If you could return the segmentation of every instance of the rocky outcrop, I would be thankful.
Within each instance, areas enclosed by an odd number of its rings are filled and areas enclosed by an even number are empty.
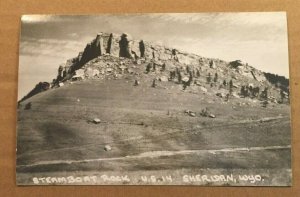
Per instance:
[[[132,59],[145,58],[143,59],[153,60],[162,63],[161,61],[173,60],[179,63],[189,65],[198,65],[202,63],[204,65],[208,65],[208,60],[203,60],[203,58],[197,55],[191,54],[186,53],[178,50],[166,47],[160,45],[156,45],[142,40],[133,40],[131,36],[127,33],[123,33],[122,35],[110,33],[99,33],[96,37],[92,42],[88,43],[83,51],[79,53],[77,57],[70,59],[66,62],[58,73],[57,82],[62,81],[68,80],[74,76],[76,70],[80,69],[84,64],[97,57],[107,54],[117,57],[122,57]]]
[[[229,65],[229,68],[235,69],[238,73],[246,77],[251,78],[259,82],[263,82],[267,80],[265,76],[264,77],[264,73],[250,66],[246,63],[245,63],[240,60],[234,60],[236,61],[229,62],[228,67]]]
[[[145,74],[156,75],[156,80],[162,82],[173,81],[186,87],[194,84],[200,86],[206,81],[207,86],[226,87],[227,82],[232,80],[237,84],[235,88],[252,83],[256,86],[269,86],[268,81],[272,83],[279,80],[273,80],[274,77],[270,76],[239,60],[228,62],[219,59],[202,57],[198,55],[189,53],[173,48],[167,47],[142,40],[134,40],[131,35],[125,33],[121,34],[109,33],[101,33],[97,34],[96,38],[86,45],[85,49],[75,57],[68,60],[59,66],[57,75],[52,83],[52,87],[58,87],[65,82],[70,81],[89,79],[91,78],[98,79],[118,79],[127,74],[134,74],[138,76],[142,74],[134,71],[135,68],[141,68]],[[44,88],[35,87],[38,89],[28,94],[29,97]],[[208,76],[217,75],[220,80],[209,77],[209,81],[204,79]],[[206,92],[210,92],[207,88],[201,87],[201,91]]]
[[[177,63],[182,65],[199,66],[210,67],[214,69],[220,64],[220,61],[202,57],[198,55],[186,53],[177,49],[166,47],[141,40],[134,40],[131,35],[126,33],[120,34],[108,33],[104,33],[100,32],[92,42],[88,43],[83,51],[79,53],[77,57],[70,59],[63,65],[65,74],[63,75],[63,79],[59,78],[59,81],[63,81],[67,80],[71,78],[75,75],[75,71],[79,69],[88,62],[93,59],[99,56],[108,55],[116,57],[122,57],[132,59],[138,61],[141,59],[148,60],[152,60],[161,65],[164,63],[166,65],[171,62],[174,66]],[[61,77],[61,72],[57,74]]]

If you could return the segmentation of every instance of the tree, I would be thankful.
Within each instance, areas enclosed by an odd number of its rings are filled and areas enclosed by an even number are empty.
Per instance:
[[[151,72],[150,71],[152,66],[150,62],[148,65],[147,63],[146,72],[147,73]]]
[[[253,88],[253,86],[251,85],[249,85],[249,95],[252,99],[254,97]]]
[[[198,68],[196,72],[197,77],[200,77],[200,72]]]
[[[186,66],[186,72],[189,73],[190,73],[190,67],[188,66]]]
[[[229,85],[232,89],[233,85],[233,81],[231,79],[229,82]]]
[[[208,73],[207,79],[207,83],[210,83],[211,81],[211,73]]]
[[[154,87],[155,89],[156,85],[156,79],[153,79],[152,87]]]
[[[242,86],[241,89],[241,93],[240,91],[241,96],[246,97],[245,92],[245,86]]]
[[[266,86],[265,88],[261,93],[261,98],[265,100],[269,99],[268,98],[268,89]]]
[[[229,82],[229,94],[232,95],[233,91],[233,83],[231,79]]]
[[[255,87],[254,89],[253,87],[253,96],[256,97],[259,95],[259,87]]]
[[[173,78],[173,71],[170,71],[170,78],[168,79],[172,80]]]
[[[212,59],[209,63],[210,68],[214,68],[214,61]]]
[[[214,80],[215,84],[218,80],[218,75],[219,74],[215,73]]]
[[[139,84],[138,80],[135,80],[134,86],[138,86]]]
[[[29,102],[25,105],[24,109],[26,110],[30,110],[32,106],[31,102]]]
[[[178,77],[178,82],[181,83],[182,79],[181,73],[179,72],[177,73]]]
[[[153,64],[153,72],[156,71],[156,64],[155,63],[151,63]]]
[[[164,63],[163,62],[161,71],[165,71],[166,68],[166,64]]]
[[[178,67],[176,67],[175,76],[178,75],[179,75],[180,71]]]
[[[192,72],[191,70],[189,74],[188,86],[190,86],[191,82],[193,81],[193,77]]]
[[[281,103],[283,103],[285,96],[284,91],[282,90],[280,90]]]
[[[140,56],[143,57],[144,57],[145,47],[143,40],[142,39],[139,43]]]

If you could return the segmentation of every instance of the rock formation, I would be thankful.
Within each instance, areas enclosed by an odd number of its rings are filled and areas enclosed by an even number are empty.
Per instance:
[[[258,70],[251,66],[239,60],[228,62],[222,60],[202,57],[198,55],[189,53],[176,49],[155,44],[142,40],[135,40],[127,33],[120,34],[110,33],[98,33],[95,39],[88,43],[82,52],[79,52],[78,56],[70,59],[63,64],[59,66],[57,76],[54,80],[52,86],[60,88],[60,84],[70,80],[79,80],[92,77],[105,78],[105,76],[112,75],[116,79],[121,75],[127,73],[134,73],[128,65],[145,66],[144,70],[145,74],[164,72],[170,73],[170,78],[164,77],[162,81],[170,80],[188,86],[195,84],[200,86],[202,82],[199,78],[203,77],[207,84],[214,86],[219,86],[226,87],[226,83],[222,85],[222,81],[234,80],[235,88],[240,88],[242,84],[247,86],[250,83],[254,83],[255,86],[262,86],[267,83],[275,84],[278,80],[282,81],[281,90],[288,91],[288,84],[285,79],[268,74]],[[27,98],[46,88],[40,88],[41,84],[38,84],[33,93],[29,93],[26,97]],[[211,84],[211,73],[215,73],[221,80],[214,80],[215,84]],[[87,68],[88,65],[97,68]]]
[[[175,49],[153,44],[142,40],[133,40],[129,34],[124,33],[121,35],[110,33],[99,33],[94,40],[85,47],[84,51],[79,53],[78,56],[67,61],[66,65],[67,69],[67,73],[73,73],[80,68],[89,61],[99,56],[107,54],[117,57],[132,58],[140,58],[151,59],[160,62],[164,61],[173,60],[179,63],[187,65],[197,65],[201,64],[205,66],[209,66],[209,60],[194,54],[189,54],[185,52]]]
[[[130,42],[132,42],[128,39],[127,34],[122,34],[121,38],[119,42],[119,57],[132,58],[131,51]]]

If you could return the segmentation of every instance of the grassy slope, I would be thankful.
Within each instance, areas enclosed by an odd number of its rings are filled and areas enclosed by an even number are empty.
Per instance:
[[[33,172],[38,173],[71,171],[93,171],[102,172],[113,171],[118,172],[122,171],[135,172],[142,170],[163,171],[173,170],[173,172],[189,169],[193,171],[199,169],[240,169],[244,170],[255,169],[290,169],[290,149],[266,150],[240,151],[213,153],[205,151],[193,154],[179,154],[157,157],[149,157],[103,161],[94,161],[69,165],[63,161],[105,158],[115,158],[136,155],[151,151],[209,150],[214,149],[277,146],[285,146],[290,145],[289,105],[271,105],[267,108],[263,108],[258,104],[246,99],[232,98],[229,102],[225,102],[211,93],[203,93],[198,86],[193,86],[182,92],[182,87],[172,82],[158,82],[158,87],[152,89],[151,82],[155,75],[151,74],[139,76],[142,85],[133,86],[134,77],[106,81],[100,80],[88,80],[66,85],[60,88],[50,90],[37,95],[23,102],[22,107],[28,102],[32,102],[32,110],[19,109],[18,126],[17,169],[20,173]],[[207,106],[218,118],[212,119],[200,116],[199,112]],[[256,121],[262,118],[269,117],[276,117],[281,114],[280,118],[265,122]],[[182,112],[187,109],[197,112],[196,117],[191,117]],[[88,121],[97,117],[104,121],[97,125]],[[103,147],[108,144],[112,147],[111,151],[106,152]],[[56,163],[51,165],[39,164],[41,162],[52,162]],[[249,105],[240,105],[240,103],[249,103]],[[25,165],[37,164],[31,167]],[[25,178],[19,176],[19,180]]]

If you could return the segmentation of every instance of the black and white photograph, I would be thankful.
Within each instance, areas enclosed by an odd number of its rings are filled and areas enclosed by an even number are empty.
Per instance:
[[[285,12],[208,12],[206,13],[158,13],[79,15],[23,15],[21,19],[21,31],[19,41],[19,62],[17,116],[16,179],[17,185],[184,185],[207,186],[292,186],[291,153],[291,111],[290,102],[287,16]]]

